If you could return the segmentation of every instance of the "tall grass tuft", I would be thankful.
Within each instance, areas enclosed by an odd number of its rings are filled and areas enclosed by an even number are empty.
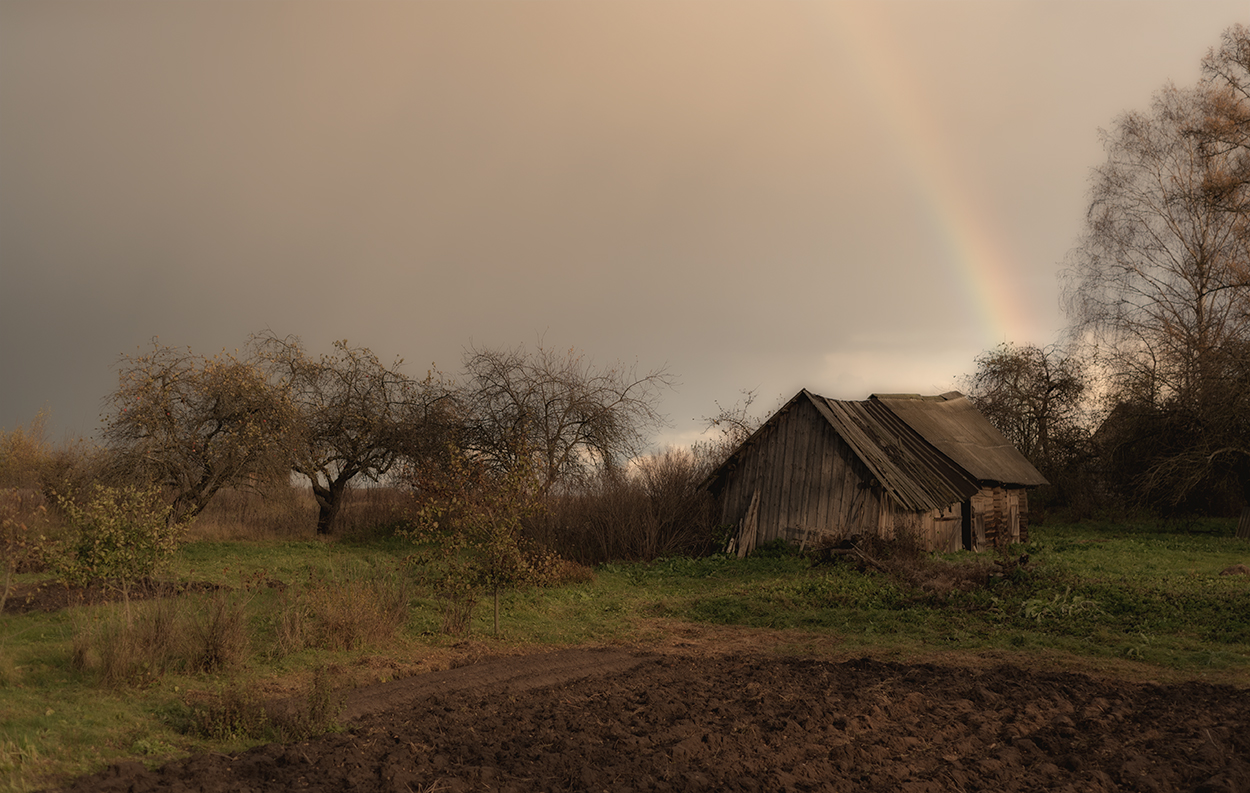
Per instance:
[[[233,670],[243,665],[251,653],[247,608],[251,597],[219,589],[209,597],[202,611],[195,619],[193,629],[194,643],[189,661],[190,666],[199,671]]]
[[[316,668],[302,704],[293,705],[289,702],[266,702],[254,687],[231,681],[221,686],[216,692],[191,694],[186,697],[187,718],[183,730],[189,734],[218,741],[257,740],[281,741],[287,743],[304,740],[334,730],[337,726],[344,702],[342,697],[333,687],[333,677],[324,665]]]
[[[251,642],[247,621],[247,600],[233,593],[219,591],[206,598],[185,595],[156,598],[132,605],[129,617],[124,606],[114,605],[78,609],[73,616],[72,663],[75,668],[107,686],[141,684],[150,682],[171,671],[213,671],[237,669],[250,657]]]
[[[275,654],[283,656],[309,648],[336,650],[356,648],[389,640],[408,618],[410,595],[407,580],[396,572],[373,571],[370,575],[322,577],[311,574],[303,584],[289,587],[280,595],[274,619]]]
[[[114,605],[77,610],[73,616],[72,663],[79,671],[94,677],[101,684],[111,686],[142,684],[151,681],[185,660],[188,627],[183,611],[178,605],[158,600],[135,606],[128,616],[124,606]]]

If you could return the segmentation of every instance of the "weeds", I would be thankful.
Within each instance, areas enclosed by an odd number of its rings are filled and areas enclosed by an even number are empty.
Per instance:
[[[1043,598],[1033,598],[1025,601],[1022,606],[1022,613],[1025,618],[1039,623],[1051,620],[1060,620],[1097,615],[1103,610],[1096,601],[1072,594],[1070,587],[1061,594],[1057,594],[1048,600]]]
[[[255,687],[231,681],[214,692],[188,695],[185,702],[186,716],[183,731],[192,736],[227,742],[264,740],[288,742],[303,740],[337,729],[343,706],[342,697],[334,690],[330,670],[323,666],[314,670],[311,683],[303,698],[303,705],[286,702],[266,702]]]
[[[260,699],[253,689],[232,682],[222,686],[216,693],[189,696],[187,703],[189,713],[185,730],[189,735],[220,741],[258,740],[268,738],[272,733],[270,718]]]
[[[37,745],[28,737],[18,740],[0,740],[0,781],[8,781],[7,785],[0,788],[0,790],[22,790],[22,782],[33,781],[39,774],[42,759]]]
[[[220,590],[209,597],[202,612],[197,615],[192,628],[195,641],[188,664],[192,669],[208,672],[223,670],[232,670],[241,667],[251,654],[251,639],[249,634],[247,608],[251,598]]]
[[[286,588],[280,596],[273,620],[275,653],[280,657],[311,648],[346,650],[390,639],[407,619],[410,597],[406,580],[394,571],[363,576],[322,577],[310,571],[304,585]]]

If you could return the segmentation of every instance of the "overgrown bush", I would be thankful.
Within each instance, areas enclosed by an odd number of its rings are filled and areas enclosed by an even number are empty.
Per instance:
[[[0,431],[0,487],[20,489],[39,489],[43,483],[43,471],[50,449],[45,437],[46,413],[40,412],[28,427],[18,427],[10,431]]]
[[[691,453],[671,448],[659,455],[641,459],[630,472],[610,468],[575,491],[550,497],[546,513],[526,523],[527,534],[565,558],[592,565],[615,561],[644,561],[671,556],[701,556],[716,550],[716,504],[709,494],[698,489],[704,469]]]
[[[46,541],[44,532],[49,529],[49,516],[43,496],[34,489],[0,489],[0,613],[3,613],[6,602],[13,588],[14,577],[20,573],[44,569]]]
[[[95,580],[114,582],[128,598],[131,586],[138,580],[155,575],[172,557],[184,532],[183,525],[168,522],[169,510],[158,488],[133,486],[111,487],[96,483],[83,503],[62,495],[59,502],[70,530],[70,535],[56,556],[54,566],[60,578],[68,584],[85,585]]]
[[[55,502],[55,493],[85,492],[93,482],[102,481],[106,463],[104,452],[85,439],[69,440],[59,445],[50,444],[46,438],[47,413],[41,412],[25,427],[20,426],[10,431],[0,430],[0,487],[41,492],[50,502]]]

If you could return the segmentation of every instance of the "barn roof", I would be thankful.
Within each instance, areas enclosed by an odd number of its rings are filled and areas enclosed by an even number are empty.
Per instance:
[[[915,511],[927,511],[963,501],[978,492],[983,483],[1029,486],[1047,483],[1044,477],[960,394],[953,392],[939,396],[901,395],[875,395],[865,401],[845,401],[829,399],[803,390],[733,453],[704,483],[711,487],[753,444],[754,438],[784,415],[795,401],[808,400],[864,464],[875,479],[905,507]]]
[[[882,404],[944,454],[980,481],[1007,485],[1034,486],[1049,483],[1038,470],[984,417],[966,397],[957,391],[936,396],[926,396],[903,394],[874,395],[871,399]]]

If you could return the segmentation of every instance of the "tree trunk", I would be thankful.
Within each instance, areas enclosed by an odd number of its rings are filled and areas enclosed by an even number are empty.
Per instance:
[[[313,490],[319,509],[317,524],[317,535],[328,535],[332,533],[333,525],[342,505],[343,497],[351,477],[340,476],[329,483],[329,488],[325,487],[314,481]]]

